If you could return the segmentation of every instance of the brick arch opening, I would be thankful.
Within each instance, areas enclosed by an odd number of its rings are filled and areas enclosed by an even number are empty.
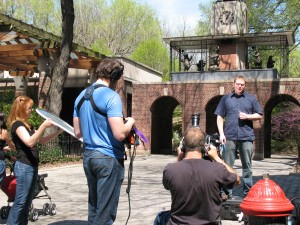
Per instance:
[[[216,96],[209,100],[205,108],[206,118],[206,132],[207,134],[211,134],[218,133],[217,122],[217,117],[214,113],[220,100],[221,100],[222,96]]]
[[[151,154],[172,154],[172,122],[173,112],[176,107],[180,104],[175,98],[168,96],[164,96],[157,99],[152,105],[150,109],[151,113]]]
[[[266,103],[264,111],[264,136],[265,134],[264,141],[264,157],[267,158],[271,158],[271,127],[272,111],[274,107],[278,104],[282,102],[287,102],[285,101],[291,102],[299,106],[300,108],[300,103],[293,97],[289,95],[283,94],[279,95],[277,95],[269,99],[270,100]]]

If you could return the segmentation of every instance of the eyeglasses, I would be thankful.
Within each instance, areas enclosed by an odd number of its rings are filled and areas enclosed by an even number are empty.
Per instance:
[[[245,84],[239,83],[235,83],[236,86],[243,86],[241,87],[245,86]]]

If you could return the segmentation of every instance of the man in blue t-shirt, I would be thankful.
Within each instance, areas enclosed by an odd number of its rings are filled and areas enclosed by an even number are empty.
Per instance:
[[[89,193],[88,200],[88,225],[98,225],[102,224],[111,225],[115,221],[120,193],[120,189],[124,178],[124,156],[125,150],[123,141],[130,133],[135,122],[133,118],[129,117],[125,118],[124,124],[122,109],[122,102],[119,95],[114,90],[118,81],[123,73],[124,67],[119,61],[109,58],[104,58],[98,65],[95,72],[97,80],[93,85],[82,91],[75,101],[73,119],[74,131],[77,138],[83,138],[85,149],[83,156],[83,165],[88,184]]]
[[[253,184],[252,177],[252,166],[253,146],[253,142],[255,139],[253,128],[253,121],[262,119],[263,111],[256,97],[244,91],[247,82],[243,76],[237,76],[234,80],[233,87],[234,91],[222,97],[215,111],[217,118],[217,124],[220,136],[221,143],[225,144],[224,161],[231,167],[233,167],[236,155],[236,151],[239,150],[239,154],[242,164],[243,193],[245,197]],[[223,200],[226,200],[232,193],[232,186],[224,189],[221,193]],[[223,125],[225,120],[225,126]]]

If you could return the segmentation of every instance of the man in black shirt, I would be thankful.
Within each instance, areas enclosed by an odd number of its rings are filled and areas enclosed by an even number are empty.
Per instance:
[[[199,127],[190,127],[187,131],[184,137],[184,152],[179,149],[179,153],[178,162],[168,164],[165,168],[163,174],[163,184],[165,188],[171,192],[172,201],[169,221],[168,219],[167,225],[189,224],[191,225],[198,224],[196,225],[218,224],[220,220],[220,212],[222,204],[222,200],[220,196],[220,188],[225,185],[239,184],[240,180],[236,172],[223,161],[222,161],[218,155],[217,150],[213,145],[205,146],[205,135]],[[207,154],[212,161],[203,159],[203,154]]]

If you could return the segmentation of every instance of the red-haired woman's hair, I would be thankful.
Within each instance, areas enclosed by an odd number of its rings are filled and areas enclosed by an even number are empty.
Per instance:
[[[21,121],[25,124],[26,128],[30,129],[30,125],[28,121],[27,114],[26,112],[28,108],[32,107],[34,103],[32,99],[27,96],[18,96],[14,101],[12,105],[8,119],[8,124],[10,128],[15,121]]]

